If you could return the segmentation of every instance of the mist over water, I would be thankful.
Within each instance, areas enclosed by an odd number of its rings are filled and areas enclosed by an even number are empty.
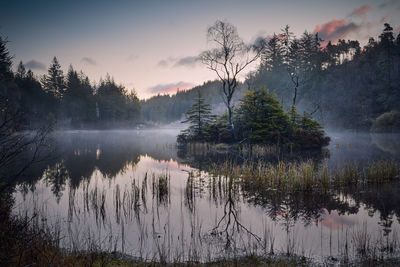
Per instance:
[[[214,177],[208,172],[212,163],[217,164],[225,158],[227,154],[185,153],[177,149],[175,142],[179,129],[155,129],[151,130],[59,131],[54,134],[51,151],[52,159],[37,164],[18,181],[14,194],[15,200],[14,213],[27,216],[38,215],[34,218],[60,230],[61,246],[84,250],[94,243],[106,251],[117,251],[143,259],[193,259],[205,261],[223,256],[228,257],[253,252],[260,254],[273,251],[299,254],[321,259],[331,256],[355,255],[355,241],[359,234],[366,233],[372,241],[381,242],[391,240],[400,230],[399,184],[389,184],[369,190],[357,192],[350,190],[325,194],[283,194],[273,190],[262,193],[231,183],[223,177]],[[384,159],[399,159],[400,136],[363,133],[328,133],[332,140],[324,155],[313,159],[320,164],[327,164],[331,170],[356,161],[360,166],[373,160]],[[310,160],[308,155],[302,160]],[[301,156],[294,159],[301,161]]]

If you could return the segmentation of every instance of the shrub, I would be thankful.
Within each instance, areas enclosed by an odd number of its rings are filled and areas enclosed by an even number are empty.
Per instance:
[[[388,112],[384,113],[378,117],[376,119],[373,123],[371,130],[375,132],[400,132],[400,112],[396,111],[390,111],[392,112]]]

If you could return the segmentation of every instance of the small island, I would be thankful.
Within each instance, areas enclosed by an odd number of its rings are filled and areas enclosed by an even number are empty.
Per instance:
[[[330,138],[326,136],[322,126],[307,114],[301,115],[297,113],[295,106],[292,106],[291,111],[285,112],[275,95],[264,89],[251,90],[245,94],[237,109],[234,110],[233,122],[234,128],[230,128],[227,113],[219,116],[212,115],[210,105],[206,103],[199,93],[195,103],[187,113],[185,123],[189,122],[191,124],[187,129],[183,130],[177,138],[177,143],[180,145],[205,142],[216,144],[224,143],[229,144],[241,144],[271,146],[277,146],[285,149],[296,150],[319,149],[329,144]]]

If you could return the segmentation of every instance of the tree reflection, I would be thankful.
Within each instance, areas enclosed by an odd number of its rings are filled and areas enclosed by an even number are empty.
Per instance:
[[[271,219],[278,222],[287,233],[289,245],[290,234],[295,224],[300,223],[305,226],[333,219],[338,221],[332,221],[328,227],[337,227],[337,224],[353,224],[345,219],[337,219],[343,215],[359,214],[361,208],[368,210],[370,216],[374,216],[378,211],[381,229],[386,236],[390,233],[394,219],[400,220],[400,206],[396,204],[400,202],[400,184],[392,184],[376,185],[370,184],[360,185],[356,187],[350,185],[344,188],[323,192],[283,192],[266,188],[262,188],[256,183],[252,183],[245,180],[229,178],[224,176],[216,176],[209,174],[208,181],[205,186],[209,189],[210,201],[214,201],[218,206],[222,201],[223,213],[212,232],[216,236],[225,236],[225,248],[230,246],[236,231],[240,229],[247,231],[247,227],[240,222],[238,202],[243,201],[253,206],[261,207]],[[202,166],[204,171],[211,171],[211,161],[215,164],[226,162],[227,156],[197,154],[188,154],[185,159],[185,163],[197,167]],[[193,198],[202,194],[196,189],[201,187],[196,185],[198,179],[204,179],[204,175],[190,173],[186,188],[186,194]],[[188,206],[192,210],[194,201],[190,199]],[[240,158],[229,159],[240,163]],[[257,241],[257,236],[250,232],[253,236]],[[287,251],[291,251],[288,246]]]
[[[97,169],[104,177],[111,179],[123,171],[130,166],[135,166],[139,161],[141,155],[150,155],[158,160],[168,160],[172,158],[176,158],[176,151],[170,147],[165,146],[166,141],[172,141],[167,138],[159,138],[160,133],[150,132],[146,135],[132,131],[77,131],[75,132],[56,132],[51,145],[47,152],[52,154],[47,160],[35,164],[26,172],[24,176],[19,177],[16,182],[23,185],[28,188],[33,188],[38,181],[44,177],[51,186],[53,192],[58,199],[60,198],[67,182],[73,188],[78,188],[83,180],[89,180]]]

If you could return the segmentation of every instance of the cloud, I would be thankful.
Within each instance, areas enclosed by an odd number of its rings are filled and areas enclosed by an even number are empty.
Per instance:
[[[45,64],[41,62],[35,60],[32,60],[28,61],[28,62],[24,64],[26,68],[34,70],[36,69],[37,70],[45,70],[46,68]]]
[[[200,62],[200,60],[198,56],[187,56],[185,57],[178,58],[176,57],[169,57],[165,59],[160,60],[157,64],[158,67],[164,68],[173,67],[173,68],[178,67],[184,66],[187,67],[195,67],[198,62]]]
[[[383,23],[387,21],[388,17],[387,15],[385,16],[380,19],[380,23]]]
[[[177,60],[173,66],[173,67],[186,66],[194,67],[199,61],[199,57],[197,56],[186,56],[188,57],[183,57]]]
[[[341,216],[336,210],[328,212],[325,208],[322,213],[320,218],[321,222],[319,223],[325,227],[336,230],[341,229],[345,226],[352,226],[356,223],[355,219],[344,216]]]
[[[363,18],[365,18],[367,13],[371,10],[371,6],[367,5],[362,5],[361,7],[357,8],[356,8],[351,12],[350,16],[355,16]]]
[[[334,19],[330,21],[321,25],[317,25],[314,30],[313,34],[319,33],[319,37],[323,39],[325,44],[329,41],[333,41],[334,42],[338,40],[339,39],[343,39],[347,37],[350,33],[359,31],[361,27],[361,26],[353,22],[347,22],[344,20],[338,20]]]
[[[139,57],[138,55],[131,54],[127,57],[127,61],[132,62],[136,61]]]
[[[135,83],[131,82],[126,82],[122,84],[124,85],[124,86],[128,88],[135,88]]]
[[[398,4],[398,0],[388,0],[384,1],[380,4],[377,6],[380,8],[384,8],[391,5],[395,5]]]
[[[148,88],[148,90],[147,91],[154,94],[157,93],[174,93],[179,89],[183,90],[184,89],[188,89],[194,87],[195,85],[191,83],[187,82],[179,81],[181,82],[164,84],[159,84],[155,86]]]
[[[168,57],[168,58],[160,60],[157,64],[158,67],[165,68],[169,67],[169,66],[174,63],[179,59],[172,57]]]
[[[169,66],[169,61],[166,59],[162,59],[164,60],[160,60],[157,64],[158,67],[165,68]]]
[[[97,65],[96,61],[93,59],[89,57],[83,57],[81,60],[81,62],[91,65]]]
[[[248,46],[260,47],[264,45],[273,37],[273,34],[268,35],[265,31],[261,31],[259,32],[251,38],[250,43],[249,42]]]

